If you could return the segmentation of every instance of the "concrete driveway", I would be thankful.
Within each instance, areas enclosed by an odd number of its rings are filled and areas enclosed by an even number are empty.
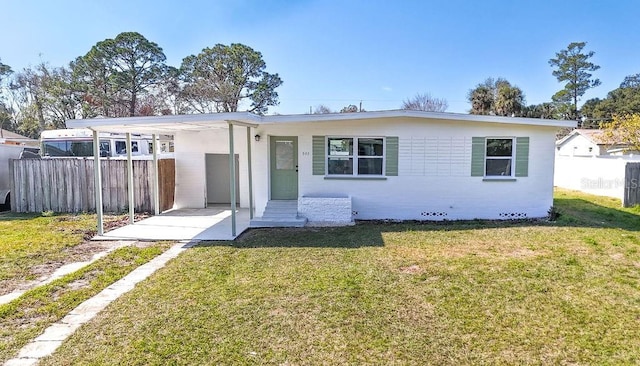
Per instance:
[[[153,216],[140,221],[108,232],[101,236],[96,236],[93,240],[233,240],[249,227],[249,209],[237,209],[236,214],[236,236],[231,235],[231,211],[229,207],[208,207],[203,209],[178,209],[169,211],[157,216]]]

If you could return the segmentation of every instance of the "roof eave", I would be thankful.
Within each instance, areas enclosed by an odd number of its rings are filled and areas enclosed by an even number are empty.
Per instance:
[[[346,113],[282,115],[261,116],[248,112],[216,113],[204,114],[153,116],[67,120],[66,124],[68,128],[88,128],[99,131],[103,131],[119,127],[139,128],[144,129],[148,132],[155,129],[160,133],[166,133],[172,130],[176,131],[181,129],[185,126],[191,126],[195,129],[204,129],[226,124],[230,122],[253,127],[262,124],[276,124],[354,120],[394,118],[414,118],[482,123],[491,123],[559,128],[568,128],[576,126],[576,122],[567,120],[534,119],[530,118],[492,116],[405,110],[391,110],[387,111],[381,111]]]
[[[483,123],[494,123],[543,126],[562,128],[571,128],[577,125],[577,121],[565,120],[537,119],[529,118],[476,115],[457,113],[416,111],[412,110],[391,110],[387,111],[358,112],[348,113],[315,114],[295,115],[275,115],[263,117],[262,124],[289,123],[314,122],[322,122],[348,120],[368,119],[399,118],[403,117],[410,118],[420,118],[440,120],[450,120]]]

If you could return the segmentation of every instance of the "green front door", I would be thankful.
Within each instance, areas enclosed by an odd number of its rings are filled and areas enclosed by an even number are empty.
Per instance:
[[[270,137],[270,158],[271,192],[271,199],[276,200],[292,200],[298,198],[298,168],[297,145],[297,137]]]

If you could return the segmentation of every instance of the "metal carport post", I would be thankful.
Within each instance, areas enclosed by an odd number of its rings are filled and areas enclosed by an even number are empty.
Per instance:
[[[152,137],[153,141],[153,184],[154,190],[153,188],[154,195],[153,200],[154,198],[154,215],[159,215],[160,211],[159,186],[159,174],[158,151],[160,148],[159,140],[157,135],[153,133]]]
[[[134,182],[133,171],[132,152],[132,148],[131,133],[127,132],[126,135],[127,168],[127,178],[128,194],[129,216],[129,220],[132,225],[135,221],[135,201]]]
[[[230,180],[231,211],[232,233],[232,237],[236,237],[236,212],[237,208],[236,201],[236,180],[235,173],[236,169],[235,162],[234,135],[233,126],[236,125],[247,127],[248,141],[247,151],[248,157],[248,166],[249,172],[248,176],[249,182],[249,208],[252,213],[253,209],[253,204],[252,200],[253,198],[252,185],[251,162],[250,131],[251,127],[257,127],[257,124],[254,124],[231,120],[227,120],[229,131],[229,158]],[[250,216],[252,216],[251,212]]]
[[[102,188],[101,174],[100,157],[100,149],[98,132],[95,130],[93,130],[93,142],[94,164],[94,178],[95,202],[97,218],[97,235],[101,237],[104,233],[103,216]]]

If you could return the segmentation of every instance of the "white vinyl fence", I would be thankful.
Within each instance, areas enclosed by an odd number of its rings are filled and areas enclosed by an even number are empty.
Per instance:
[[[627,164],[635,166],[640,162],[640,157],[629,158],[615,157],[574,157],[556,156],[555,161],[554,186],[582,191],[591,194],[616,198],[621,200],[625,206],[637,204],[634,200],[629,200],[629,192],[636,194],[638,183],[637,177],[626,175],[635,174],[636,169],[627,169]]]

